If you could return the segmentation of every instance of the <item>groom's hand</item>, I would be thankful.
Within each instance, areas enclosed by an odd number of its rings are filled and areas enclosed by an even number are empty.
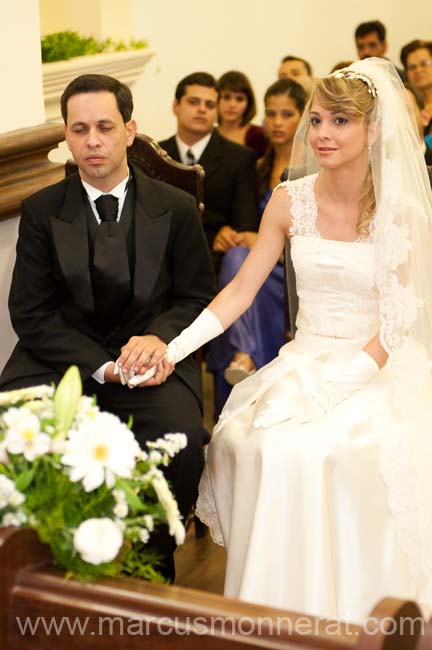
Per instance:
[[[110,383],[121,383],[120,375],[119,374],[115,372],[115,364],[116,363],[112,362],[106,367],[104,374],[104,378],[105,382]]]
[[[151,367],[157,365],[161,361],[167,350],[167,346],[159,337],[150,334],[148,335],[131,337],[127,343],[121,349],[121,354],[117,361],[118,365],[125,374],[133,372],[135,374],[142,374]]]

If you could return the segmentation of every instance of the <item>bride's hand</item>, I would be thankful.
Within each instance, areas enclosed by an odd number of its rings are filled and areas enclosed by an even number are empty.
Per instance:
[[[140,388],[154,386],[159,385],[165,382],[169,376],[174,370],[175,366],[174,362],[172,362],[166,357],[164,357],[161,362],[157,363],[155,374],[150,378],[136,385]]]

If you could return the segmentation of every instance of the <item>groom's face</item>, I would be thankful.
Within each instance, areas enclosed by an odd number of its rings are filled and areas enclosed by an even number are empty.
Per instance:
[[[67,104],[67,123],[65,127],[65,135],[68,146],[78,167],[81,178],[85,181],[103,191],[108,192],[124,179],[128,173],[126,149],[132,144],[136,131],[136,125],[134,121],[124,122],[113,93],[106,91],[80,93],[70,97]]]

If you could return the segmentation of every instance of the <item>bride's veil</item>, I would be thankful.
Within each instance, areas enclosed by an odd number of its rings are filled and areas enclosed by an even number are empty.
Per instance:
[[[416,596],[421,602],[432,602],[432,266],[432,196],[429,178],[411,106],[400,78],[392,63],[384,59],[372,58],[357,62],[330,75],[347,81],[348,92],[350,79],[362,80],[374,98],[374,109],[369,121],[369,155],[377,210],[371,224],[371,234],[376,253],[376,282],[380,297],[380,341],[390,355],[383,374],[394,384],[392,408],[398,417],[387,418],[383,408],[382,419],[373,425],[379,427],[382,444],[381,468],[388,487],[389,503],[396,520],[401,545],[409,555],[416,581],[420,586]],[[310,102],[306,108],[294,142],[290,173],[290,180],[321,170],[308,140]],[[395,428],[394,421],[399,421],[401,426]]]

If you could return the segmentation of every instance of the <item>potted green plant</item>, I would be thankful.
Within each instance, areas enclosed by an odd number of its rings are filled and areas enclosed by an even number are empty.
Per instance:
[[[116,41],[110,39],[98,40],[91,36],[83,36],[73,31],[64,31],[47,35],[42,39],[41,46],[43,81],[46,119],[60,119],[60,108],[59,103],[60,97],[65,87],[72,79],[81,74],[92,73],[108,74],[117,78],[131,87],[148,61],[155,53],[144,40]]]

